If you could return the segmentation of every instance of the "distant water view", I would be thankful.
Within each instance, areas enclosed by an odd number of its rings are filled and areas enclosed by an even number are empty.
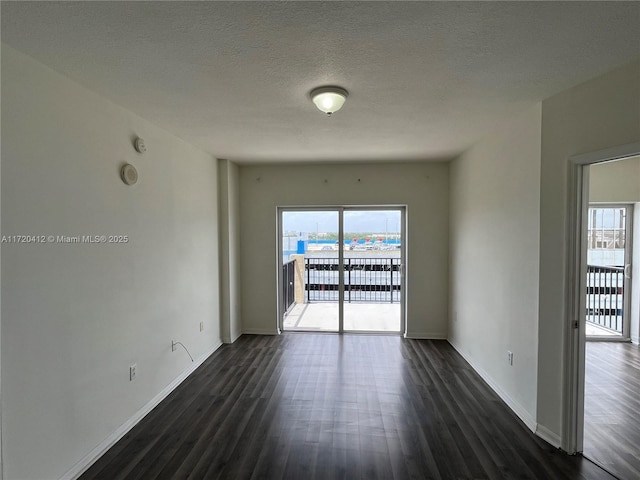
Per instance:
[[[367,237],[357,239],[354,237],[344,241],[344,256],[356,256],[364,254],[368,256],[372,254],[383,254],[387,257],[400,257],[401,240],[399,238]],[[290,261],[290,255],[297,254],[301,254],[334,258],[338,257],[338,241],[333,239],[309,240],[300,240],[299,237],[287,236],[282,238],[283,254],[283,263]]]

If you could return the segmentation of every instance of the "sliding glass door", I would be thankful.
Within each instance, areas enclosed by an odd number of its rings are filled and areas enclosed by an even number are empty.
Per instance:
[[[404,249],[403,234],[405,222],[404,207],[327,207],[323,208],[281,208],[278,212],[280,239],[278,266],[279,289],[278,296],[280,328],[285,331],[300,331],[398,333],[404,332],[404,287]]]
[[[630,340],[631,280],[632,260],[631,256],[633,205],[624,205],[592,204],[588,209],[587,252],[586,336],[590,339],[617,339],[626,341]]]
[[[401,332],[402,264],[402,250],[403,246],[401,233],[402,211],[398,209],[388,210],[350,209],[343,212],[343,229],[346,235],[343,271],[344,279],[344,330],[349,331],[380,332]]]
[[[299,331],[321,331],[336,332],[340,330],[339,321],[339,286],[338,253],[336,246],[338,242],[340,212],[335,210],[313,209],[301,210],[280,210],[281,226],[281,239],[280,296],[280,318],[282,330]]]

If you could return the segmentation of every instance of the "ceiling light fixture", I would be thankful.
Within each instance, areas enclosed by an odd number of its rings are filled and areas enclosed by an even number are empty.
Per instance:
[[[311,93],[311,99],[317,108],[328,115],[340,110],[348,96],[348,92],[344,88],[333,86],[328,86],[324,87],[315,88]]]

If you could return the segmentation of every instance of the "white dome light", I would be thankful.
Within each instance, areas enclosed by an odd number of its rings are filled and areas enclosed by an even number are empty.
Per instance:
[[[339,110],[343,105],[349,93],[345,89],[338,87],[322,87],[314,89],[311,93],[312,100],[318,109],[329,115]]]

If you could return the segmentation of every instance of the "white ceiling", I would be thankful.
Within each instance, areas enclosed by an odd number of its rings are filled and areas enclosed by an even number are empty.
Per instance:
[[[216,156],[242,162],[397,160],[434,160],[451,158],[526,106],[640,57],[640,2],[71,2],[2,2],[2,41]],[[307,96],[314,87],[333,83],[348,89],[351,95],[341,111],[329,118],[317,111]]]

